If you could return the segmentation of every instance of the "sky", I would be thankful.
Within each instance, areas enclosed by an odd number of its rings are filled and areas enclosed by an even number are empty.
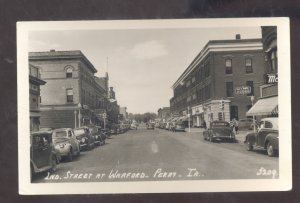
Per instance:
[[[234,39],[236,34],[241,34],[241,39],[261,38],[261,31],[260,27],[244,27],[238,28],[207,28],[173,29],[139,29],[117,30],[69,30],[41,31],[31,31],[29,35],[29,51],[48,51],[51,49],[58,51],[77,50],[81,50],[98,71],[96,75],[102,77],[108,70],[109,78],[109,85],[114,87],[119,106],[127,106],[127,112],[134,113],[157,112],[158,108],[169,106],[169,101],[173,95],[172,86],[183,72],[202,49],[209,40]]]

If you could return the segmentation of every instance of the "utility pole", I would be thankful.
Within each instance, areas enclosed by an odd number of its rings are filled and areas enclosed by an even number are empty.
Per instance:
[[[189,131],[190,133],[190,107],[188,105],[188,115],[187,113],[188,117],[188,121]]]

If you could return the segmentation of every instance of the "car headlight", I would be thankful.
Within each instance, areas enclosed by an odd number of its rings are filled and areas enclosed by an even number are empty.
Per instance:
[[[85,138],[83,138],[80,140],[84,143],[85,142]]]
[[[64,148],[65,144],[60,144],[60,146],[59,144],[60,148]]]

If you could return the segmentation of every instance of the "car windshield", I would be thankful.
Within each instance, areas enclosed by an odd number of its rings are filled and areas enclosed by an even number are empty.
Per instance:
[[[78,135],[86,133],[85,132],[85,130],[83,129],[78,129],[74,130],[75,135]]]
[[[217,123],[212,123],[212,126],[216,127],[220,126],[221,127],[229,127],[229,124],[224,122],[215,122]]]
[[[55,131],[57,132],[53,132],[53,138],[58,138],[67,137],[67,132],[65,131]]]

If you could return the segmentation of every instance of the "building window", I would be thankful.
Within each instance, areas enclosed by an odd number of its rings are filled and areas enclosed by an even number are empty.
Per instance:
[[[186,83],[186,87],[189,87],[191,83],[189,79]]]
[[[67,89],[67,102],[73,102],[73,89]]]
[[[30,65],[30,73],[29,74],[34,77],[39,78],[40,78],[39,69],[37,67]]]
[[[251,92],[248,94],[246,95],[249,96],[253,96],[254,94],[254,88],[253,81],[246,81],[246,86],[249,86],[251,88]]]
[[[273,49],[270,54],[271,66],[271,72],[277,72],[277,49]]]
[[[252,59],[251,58],[247,58],[245,61],[246,73],[253,73],[252,63]]]
[[[72,78],[72,74],[73,70],[72,68],[67,68],[66,73],[66,78]]]
[[[233,97],[233,82],[226,82],[226,93],[227,97]]]
[[[225,62],[225,73],[228,74],[232,74],[232,59],[226,59]]]

